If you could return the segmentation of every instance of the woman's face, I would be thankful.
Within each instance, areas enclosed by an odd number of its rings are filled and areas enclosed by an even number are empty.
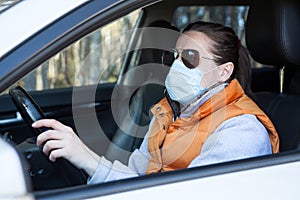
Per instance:
[[[200,56],[198,68],[204,73],[203,78],[200,83],[202,87],[206,88],[214,84],[219,81],[220,81],[220,77],[219,76],[220,70],[217,64],[212,60],[213,59],[213,55],[211,52],[212,46],[212,42],[214,42],[203,33],[195,31],[188,31],[181,35],[178,39],[176,45],[176,49],[182,50],[187,49],[193,49],[198,51]],[[181,60],[181,56],[177,59]],[[201,58],[201,57],[205,57],[206,58]],[[206,59],[208,58],[212,58],[210,59]]]

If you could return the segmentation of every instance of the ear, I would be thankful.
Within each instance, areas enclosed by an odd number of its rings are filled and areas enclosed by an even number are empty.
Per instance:
[[[233,72],[234,68],[234,64],[232,62],[228,62],[226,63],[225,63],[221,65],[217,68],[219,68],[218,72],[219,70],[219,80],[220,82],[224,82],[228,80]]]

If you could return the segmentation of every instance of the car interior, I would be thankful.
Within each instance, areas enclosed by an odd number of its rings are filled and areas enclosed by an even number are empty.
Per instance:
[[[296,49],[299,42],[297,31],[299,21],[294,19],[295,17],[299,18],[299,3],[295,1],[288,2],[276,1],[270,5],[260,2],[251,2],[249,10],[245,30],[245,39],[247,47],[253,59],[267,67],[255,68],[252,71],[252,90],[254,93],[254,99],[261,109],[265,111],[275,125],[280,137],[280,152],[291,150],[296,150],[300,143],[300,136],[299,127],[295,126],[297,123],[297,114],[300,110],[298,104],[300,96],[298,95],[299,79],[297,67],[299,60]],[[163,95],[164,86],[148,85],[146,87],[142,87],[133,95],[130,107],[135,115],[131,116],[135,119],[133,122],[143,125],[150,122],[150,118],[147,114],[151,105],[155,104]],[[117,131],[112,140],[112,144],[108,149],[108,155],[115,155],[115,144],[119,147],[124,147],[131,152],[140,145],[141,141],[123,132]],[[159,63],[160,54],[156,58],[148,54],[148,58],[143,57],[143,59],[153,63]],[[144,98],[150,96],[155,97],[151,100],[146,101]],[[117,159],[121,160],[125,156],[120,153],[116,155],[121,155]],[[174,28],[171,24],[165,25],[165,27]],[[266,10],[270,11],[266,16]],[[142,110],[141,114],[136,111]],[[151,38],[154,40],[158,38]],[[160,41],[163,42],[164,38]]]
[[[247,12],[245,24],[244,41],[254,62],[259,63],[259,67],[252,67],[252,90],[254,94],[253,98],[272,120],[279,134],[280,142],[280,152],[291,153],[298,153],[300,146],[300,129],[298,120],[300,95],[300,55],[297,49],[300,44],[300,2],[296,0],[272,1],[273,2],[243,0],[239,1],[200,1],[194,0],[186,1],[182,0],[178,1],[164,0],[142,8],[140,17],[137,23],[138,28],[146,27],[157,28],[162,28],[175,31],[181,31],[182,27],[177,27],[173,18],[175,10],[179,7],[204,6],[247,6]],[[48,118],[55,118],[72,127],[75,131],[80,132],[79,136],[94,150],[98,153],[104,155],[110,160],[119,160],[126,164],[131,153],[140,146],[151,118],[149,109],[163,97],[165,88],[162,84],[150,83],[138,87],[131,81],[137,79],[137,75],[133,73],[112,83],[106,83],[95,86],[80,86],[75,89],[69,88],[50,89],[38,91],[27,91]],[[10,96],[5,94],[0,99],[0,118],[1,133],[6,140],[14,143],[24,152],[27,159],[37,173],[31,175],[34,191],[53,189],[84,184],[87,178],[84,172],[77,170],[65,163],[54,166],[42,155],[39,149],[34,147],[34,142],[29,138],[36,137],[30,126],[21,120],[21,116],[16,116],[19,120],[15,121],[8,118],[15,117],[16,108],[12,101]],[[162,49],[149,45],[149,48],[139,49],[137,45],[145,46],[152,43],[166,45],[165,49],[174,45],[177,37],[159,37],[154,34],[145,34],[141,31],[133,35],[129,44],[133,50],[125,56],[120,74],[130,71],[133,65],[144,66],[161,66]],[[165,77],[168,71],[157,74],[145,70],[142,79],[147,80],[154,76]],[[101,137],[97,127],[86,125],[94,119],[92,113],[96,109],[96,117],[101,126]],[[90,107],[89,91],[96,91],[93,107]],[[75,90],[81,95],[80,101],[74,103],[72,95]],[[34,162],[28,155],[29,150],[35,152],[36,159]],[[121,120],[129,117],[132,120]],[[115,119],[114,113],[119,114]],[[78,121],[83,122],[78,126]],[[125,131],[130,129],[130,134]],[[113,92],[119,88],[119,92]],[[75,111],[78,115],[72,115]],[[68,175],[67,171],[74,175]]]
[[[267,7],[264,3],[258,4],[259,5],[254,4],[255,12],[250,8],[248,15],[246,27],[246,36],[247,46],[253,58],[259,62],[264,64],[276,66],[279,71],[280,82],[276,85],[282,84],[280,87],[279,93],[273,92],[260,92],[256,94],[257,102],[272,120],[276,127],[280,137],[280,151],[296,150],[299,145],[300,138],[299,129],[297,126],[297,114],[299,110],[298,102],[300,101],[297,88],[299,84],[296,81],[299,71],[297,67],[300,63],[296,45],[299,44],[299,38],[297,37],[299,30],[297,29],[299,21],[294,19],[299,19],[299,3],[295,1],[282,2],[275,2],[271,5],[268,5],[270,11],[267,17],[264,12]],[[256,80],[254,76],[252,80]],[[259,18],[260,23],[257,23]],[[263,81],[267,82],[268,79]]]

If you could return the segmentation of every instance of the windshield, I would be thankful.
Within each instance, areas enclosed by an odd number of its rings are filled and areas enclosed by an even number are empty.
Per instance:
[[[0,14],[6,10],[7,9],[19,2],[22,0],[0,0]]]

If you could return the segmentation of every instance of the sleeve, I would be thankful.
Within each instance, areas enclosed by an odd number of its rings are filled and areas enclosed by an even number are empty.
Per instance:
[[[203,146],[200,154],[190,163],[189,167],[194,167],[211,164],[229,161],[242,159],[270,154],[272,153],[271,143],[270,142],[269,135],[266,129],[256,117],[256,116],[248,114],[243,114],[245,115],[238,116],[225,121],[210,135],[206,141]]]
[[[125,165],[118,161],[111,162],[104,157],[102,156],[97,168],[93,176],[89,178],[87,184],[92,184],[105,182],[122,179],[134,177],[138,176],[143,175],[147,172],[146,171],[150,157],[150,155],[148,149],[148,138],[149,132],[150,131],[148,131],[142,143],[139,149],[136,149],[131,155],[129,159],[128,166]],[[149,128],[148,130],[149,130],[153,123],[154,119],[155,118],[153,118],[150,123]]]

